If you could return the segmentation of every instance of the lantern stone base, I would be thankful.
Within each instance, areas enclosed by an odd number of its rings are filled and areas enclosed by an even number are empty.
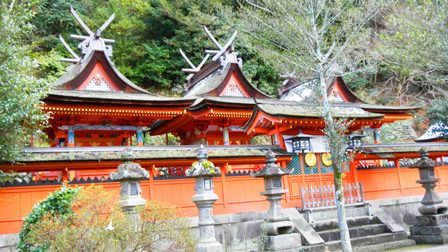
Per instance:
[[[415,226],[410,227],[411,239],[415,240],[417,244],[443,244],[448,243],[448,214],[441,214],[437,215],[416,216],[416,222]]]
[[[138,197],[134,198],[128,198],[122,199],[118,202],[120,206],[121,206],[124,208],[134,208],[138,206],[142,206],[146,204],[146,200],[142,198]]]
[[[199,243],[197,246],[197,252],[219,252],[223,251],[222,245],[219,242],[215,241],[216,242],[204,243]]]
[[[267,236],[266,246],[266,250],[271,251],[283,251],[285,252],[300,251],[301,245],[301,238],[299,233],[289,233],[291,234],[287,234],[272,236]]]

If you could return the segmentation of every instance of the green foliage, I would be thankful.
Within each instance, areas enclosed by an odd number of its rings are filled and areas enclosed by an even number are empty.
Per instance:
[[[78,189],[62,187],[60,190],[56,191],[52,194],[46,199],[40,202],[32,208],[31,212],[24,219],[22,225],[22,229],[19,235],[20,240],[17,248],[21,251],[45,251],[47,246],[42,244],[36,244],[30,243],[28,239],[35,226],[38,226],[41,221],[45,218],[49,216],[60,216],[63,218],[69,218],[73,213],[71,207],[72,201],[78,192]]]
[[[366,75],[358,73],[349,73],[344,76],[344,82],[353,90],[354,90],[364,89],[369,85],[370,81],[366,76]]]
[[[262,135],[258,135],[253,137],[250,139],[250,144],[255,145],[270,145],[272,144],[272,140],[270,136]]]
[[[194,176],[200,174],[202,175],[207,174],[214,175],[221,172],[220,171],[218,167],[218,170],[213,163],[214,162],[212,162],[208,160],[204,160],[200,161],[197,161],[192,163],[191,167],[186,171],[187,176]]]
[[[64,195],[52,201],[48,199],[38,206],[47,209],[45,217],[38,210],[34,210],[27,218],[31,221],[37,219],[28,229],[26,235],[20,237],[27,242],[28,247],[19,248],[23,251],[123,251],[193,251],[195,246],[195,240],[190,232],[187,220],[180,217],[177,209],[164,203],[151,202],[134,210],[135,216],[123,211],[120,206],[113,206],[110,193],[97,186],[88,186],[78,191],[74,188],[71,195]],[[55,194],[62,194],[57,192],[49,198],[55,198]],[[61,206],[67,211],[60,210]],[[58,207],[48,207],[49,205]]]
[[[34,14],[32,10],[36,5],[36,1],[3,1],[0,6],[0,42],[0,80],[0,162],[14,161],[20,150],[25,144],[29,143],[31,136],[44,126],[48,117],[40,110],[41,100],[45,94],[48,88],[47,84],[33,77],[33,72],[36,68],[37,64],[29,55],[30,49],[26,41],[33,28],[29,21]]]
[[[384,124],[381,128],[379,134],[379,142],[383,144],[406,142],[413,141],[417,136],[416,132],[413,128],[414,122],[416,120],[405,120],[403,121],[399,121],[392,123]],[[373,132],[368,131],[363,133],[367,136],[363,138],[363,143],[368,144],[374,144]],[[421,134],[424,132],[419,132],[417,133]]]
[[[40,0],[41,4],[36,9],[36,14],[32,22],[36,27],[32,44],[34,52],[33,56],[39,64],[38,76],[51,82],[62,74],[65,66],[57,60],[68,54],[58,40],[56,35],[60,34],[67,39],[71,33],[80,34],[84,32],[75,22],[68,10],[70,5],[76,9],[91,29],[95,29],[114,12],[117,17],[105,31],[103,36],[117,41],[113,46],[113,60],[120,71],[131,80],[144,88],[156,93],[174,95],[180,95],[186,75],[180,71],[186,64],[179,53],[179,48],[183,49],[191,58],[194,63],[199,62],[203,56],[203,50],[214,46],[206,36],[203,30],[203,25],[208,26],[219,39],[225,40],[233,30],[233,23],[239,21],[233,17],[237,6],[236,2],[220,0],[214,1],[189,1],[185,0],[169,1],[161,0],[149,1],[139,0],[135,1],[119,0],[111,0],[106,2],[98,0],[81,1],[71,0],[67,1],[59,0]],[[237,50],[246,63],[243,70],[253,84],[269,94],[277,94],[276,87],[280,82],[278,73],[267,60],[260,57],[255,49],[251,49],[250,42],[243,37],[239,37],[236,46]],[[76,48],[76,42],[66,39],[72,47]]]
[[[445,125],[448,125],[448,101],[446,100],[437,100],[433,102],[433,106],[431,106],[428,110],[428,115],[431,123],[436,123],[441,122]]]
[[[145,134],[144,141],[144,145],[147,146],[157,146],[176,145],[180,145],[180,138],[170,133],[169,132],[167,136],[166,135],[162,135],[152,136],[148,133],[149,134]],[[168,145],[166,142],[166,137],[169,137],[168,138]]]
[[[390,95],[397,96],[404,100],[430,100],[436,97],[448,97],[447,87],[448,45],[447,41],[448,35],[447,29],[448,25],[448,1],[419,1],[409,0],[407,1],[399,1],[391,7],[383,19],[384,30],[378,36],[381,42],[375,49],[381,61],[381,66],[379,70],[380,77],[384,80],[387,85],[382,94],[387,99]]]
[[[394,123],[386,124],[382,126],[380,134],[380,142],[383,143],[394,143],[406,141],[411,141],[417,137],[416,133],[415,132],[412,128],[412,122],[411,120],[407,120],[405,121],[398,121]]]

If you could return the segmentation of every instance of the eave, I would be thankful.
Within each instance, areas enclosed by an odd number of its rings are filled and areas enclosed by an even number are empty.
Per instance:
[[[44,103],[51,104],[84,105],[82,106],[91,105],[121,106],[125,105],[132,106],[143,106],[166,107],[183,107],[184,109],[192,104],[195,99],[179,98],[172,98],[148,95],[144,94],[117,93],[92,91],[76,91],[56,90],[50,92],[46,98],[44,98]]]
[[[115,169],[121,162],[122,151],[127,147],[75,147],[73,148],[28,148],[24,150],[24,156],[18,159],[19,164],[0,164],[0,170],[7,171],[27,172],[44,171],[88,170],[109,169]],[[290,161],[290,154],[276,146],[240,146],[207,146],[209,160],[217,164],[247,164],[249,159],[251,164],[264,164],[266,152],[271,148],[276,155],[278,162]],[[144,168],[149,169],[156,166],[183,165],[190,165],[197,160],[197,148],[200,146],[190,145],[185,146],[145,147],[130,147],[134,152],[136,158],[134,162],[140,163]]]
[[[428,143],[410,143],[383,144],[373,144],[363,145],[363,148],[360,154],[355,157],[356,160],[368,160],[387,159],[420,158],[420,152],[421,148],[425,148],[428,152],[430,157],[435,158],[444,156],[448,155],[448,142]]]
[[[319,130],[323,129],[325,126],[325,121],[319,116],[308,112],[301,115],[289,115],[285,112],[272,113],[264,109],[262,104],[258,104],[247,123],[243,127],[246,133],[250,134],[254,133],[259,134],[273,134],[275,130],[281,133],[282,132],[293,131],[298,129]],[[348,130],[355,130],[365,126],[380,126],[383,122],[383,115],[368,113],[366,116],[348,117],[347,120],[353,120]],[[340,115],[339,118],[343,118]]]

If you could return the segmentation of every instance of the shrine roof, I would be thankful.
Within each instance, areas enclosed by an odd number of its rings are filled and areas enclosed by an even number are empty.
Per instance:
[[[114,92],[94,91],[90,91],[82,92],[75,90],[51,90],[46,100],[64,100],[77,101],[92,100],[98,102],[98,100],[105,100],[105,102],[118,101],[121,103],[124,101],[134,102],[135,101],[146,103],[156,102],[182,102],[193,103],[194,99],[172,97],[156,96],[148,94],[136,93]]]
[[[448,143],[444,142],[432,143],[415,143],[412,142],[408,143],[383,144],[363,144],[362,154],[367,155],[374,155],[380,158],[404,158],[406,157],[411,158],[410,153],[414,153],[419,157],[420,150],[423,146],[428,152],[448,152]]]
[[[335,105],[342,107],[354,107],[361,108],[370,112],[379,113],[407,113],[421,109],[422,105],[410,106],[387,106],[367,103],[360,98],[347,86],[342,77],[335,77],[328,86],[327,90],[329,97]],[[278,89],[282,100],[295,100],[301,102],[306,101],[307,98],[313,96],[315,92],[313,88],[313,82],[316,80],[310,80],[306,82],[302,83],[290,78],[284,82],[282,86]],[[330,96],[334,94],[334,97]]]
[[[194,109],[202,105],[203,104],[213,104],[217,105],[222,104],[228,105],[229,104],[238,104],[249,105],[264,104],[287,105],[295,105],[298,103],[291,101],[286,101],[273,98],[261,99],[254,98],[248,97],[237,97],[221,96],[217,97],[213,96],[208,96],[200,98],[199,98],[191,105],[190,109]]]
[[[299,104],[295,102],[276,99],[271,98],[269,99],[261,99],[241,97],[229,97],[223,96],[219,97],[207,96],[208,97],[198,98],[187,110],[194,111],[200,110],[207,107],[216,108],[224,108],[230,111],[233,109],[244,109],[253,110],[254,107],[260,105],[285,106],[304,106],[304,104]]]
[[[22,163],[37,162],[50,162],[93,161],[98,161],[121,160],[124,148],[131,148],[135,156],[136,163],[140,160],[183,159],[196,159],[199,146],[193,145],[187,145],[185,146],[138,147],[85,147],[63,148],[25,148],[23,156],[17,161]],[[208,155],[209,159],[217,158],[246,157],[264,157],[270,148],[278,156],[289,156],[288,152],[282,149],[278,146],[267,146],[239,145],[237,146],[207,146]]]
[[[117,78],[117,82],[120,82],[121,85],[125,87],[127,86],[132,92],[140,93],[149,94],[149,92],[142,88],[138,86],[128,79],[117,69],[111,59],[106,55],[104,51],[93,51],[84,58],[82,62],[73,64],[69,66],[66,70],[65,74],[53,83],[53,87],[58,90],[63,89],[72,89],[78,85],[87,78],[87,76],[93,69],[97,63],[101,63],[106,69],[107,73],[109,72]],[[88,92],[90,91],[78,90],[78,92]]]
[[[194,74],[191,80],[187,82],[186,87],[188,91],[185,96],[187,98],[191,97],[212,96],[216,97],[223,91],[232,75],[235,74],[238,80],[251,97],[258,98],[271,98],[269,96],[251,84],[246,78],[242,72],[240,66],[235,63],[229,63],[223,67],[218,61],[214,61],[205,65],[198,73]]]
[[[363,103],[357,104],[355,103],[350,106],[357,107],[368,110],[374,112],[380,112],[378,113],[385,112],[391,112],[404,113],[408,113],[411,111],[415,111],[420,109],[424,106],[420,105],[410,106],[394,106],[380,105]]]
[[[448,132],[448,126],[447,126],[442,123],[431,124],[430,126],[425,133],[416,139],[415,138],[415,142],[423,142],[442,141],[446,141],[446,140],[448,136],[447,130]]]
[[[270,104],[266,103],[262,104],[257,104],[257,109],[269,115],[274,116],[283,117],[281,116],[290,117],[323,117],[319,112],[319,108],[310,104],[302,103],[291,103],[287,104],[277,103],[278,104],[272,103]],[[359,108],[349,107],[345,107],[333,104],[332,109],[334,118],[335,117],[362,118],[379,118],[383,117],[383,114],[374,113],[368,112],[364,110]]]
[[[193,104],[191,105],[192,107],[205,102],[223,103],[240,104],[250,104],[254,105],[256,103],[254,99],[255,98],[237,97],[227,97],[223,96],[219,97],[209,96],[204,96],[206,97],[197,98]]]

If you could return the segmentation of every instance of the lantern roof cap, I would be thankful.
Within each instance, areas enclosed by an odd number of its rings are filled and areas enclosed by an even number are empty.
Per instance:
[[[133,162],[135,155],[132,149],[130,148],[126,148],[122,151],[121,155],[122,159],[124,162],[117,167],[117,171],[110,173],[110,177],[112,180],[116,180],[120,181],[125,180],[141,180],[148,179],[149,177],[149,172],[141,167],[142,166],[138,163]]]
[[[280,167],[275,163],[278,160],[275,158],[275,154],[270,148],[266,153],[266,164],[262,169],[257,172],[253,173],[252,176],[257,177],[276,177],[286,175],[290,173],[290,172]]]

